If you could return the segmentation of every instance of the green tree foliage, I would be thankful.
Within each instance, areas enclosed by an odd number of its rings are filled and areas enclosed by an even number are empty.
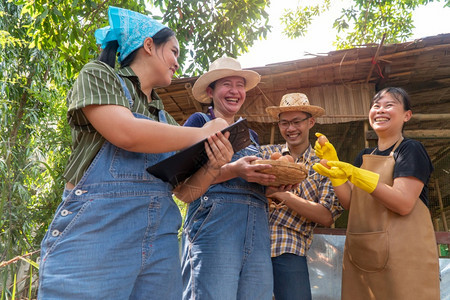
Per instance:
[[[338,33],[335,44],[338,49],[351,48],[360,45],[375,43],[379,43],[385,34],[385,43],[394,43],[403,42],[412,36],[412,31],[414,27],[412,16],[413,11],[421,5],[425,5],[431,2],[443,2],[443,5],[450,6],[450,0],[435,1],[431,0],[354,0],[351,6],[342,10],[342,15],[334,22],[333,27],[337,29]],[[285,25],[285,29],[284,33],[291,38],[302,36],[307,32],[307,28],[315,18],[330,8],[330,0],[323,0],[323,5],[307,6],[300,6],[295,9],[286,10],[281,20]]]
[[[30,30],[30,25],[33,20],[29,14],[23,14],[21,7],[9,1],[1,1],[0,6],[1,16],[0,25],[0,139],[0,262],[39,249],[39,241],[42,237],[48,221],[60,198],[62,190],[62,182],[61,175],[62,165],[67,158],[69,134],[64,124],[65,116],[64,98],[66,81],[59,55],[55,49],[44,51],[32,45],[36,37]],[[10,274],[16,274],[18,264],[12,264],[0,269],[0,283],[2,299],[12,294],[10,287]]]
[[[265,38],[269,29],[268,22],[268,15],[265,10],[269,1],[265,0],[229,0],[225,1],[219,0],[157,0],[153,3],[160,8],[163,13],[163,22],[175,31],[181,46],[181,63],[185,62],[182,70],[188,75],[197,75],[208,68],[210,62],[224,55],[235,57],[246,52],[256,39]]]
[[[26,281],[15,276],[24,265],[28,272],[38,273],[34,268],[42,238],[60,201],[64,186],[63,171],[70,152],[71,136],[66,120],[66,95],[82,66],[97,56],[100,50],[95,43],[94,30],[107,25],[107,9],[109,5],[127,8],[145,13],[148,3],[142,0],[118,0],[114,1],[90,0],[0,0],[0,299],[11,299],[18,296],[29,296],[36,293],[30,287],[27,292],[20,291],[32,286],[34,278],[30,276]],[[185,68],[191,75],[208,67],[210,61],[224,54],[235,56],[246,51],[256,38],[263,38],[267,32],[265,8],[268,1],[260,0],[232,1],[210,0],[206,1],[158,1],[154,3],[163,12],[162,21],[176,31],[183,55],[179,60],[189,62]],[[27,257],[29,263],[2,263],[36,250],[36,254]]]
[[[330,0],[324,0],[323,6],[319,4],[315,5],[301,7],[300,5],[297,9],[287,9],[283,15],[281,21],[285,28],[283,32],[286,35],[291,38],[295,38],[304,36],[306,34],[308,26],[310,26],[314,18],[315,17],[320,16],[320,14],[326,11],[330,8]]]

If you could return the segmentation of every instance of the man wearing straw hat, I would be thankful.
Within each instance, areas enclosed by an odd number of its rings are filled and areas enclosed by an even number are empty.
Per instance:
[[[316,119],[325,113],[323,108],[316,106],[310,105],[307,96],[301,93],[292,93],[282,96],[280,106],[267,106],[266,110],[273,118],[277,119],[280,132],[287,143],[280,145],[268,145],[262,146],[263,157],[267,159],[275,152],[279,152],[283,155],[291,155],[296,162],[303,163],[308,170],[308,176],[297,189],[289,192],[276,192],[268,196],[278,203],[270,212],[269,223],[271,234],[271,251],[274,280],[274,295],[276,300],[311,299],[311,290],[307,265],[306,254],[311,245],[313,236],[313,230],[318,223],[328,227],[332,225],[343,210],[334,194],[330,181],[324,176],[318,174],[311,168],[314,164],[320,161],[309,142],[309,131],[315,125]]]

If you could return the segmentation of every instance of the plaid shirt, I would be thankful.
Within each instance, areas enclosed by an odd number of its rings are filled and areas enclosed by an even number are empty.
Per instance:
[[[313,235],[313,230],[317,224],[308,220],[285,206],[282,208],[271,211],[269,219],[269,224],[271,232],[271,256],[275,257],[285,253],[290,253],[301,256],[305,256],[312,243]],[[316,156],[311,144],[300,158],[295,162],[300,162],[304,164],[308,170],[308,176],[294,192],[298,196],[304,199],[318,203],[322,205],[330,211],[334,221],[344,210],[338,201],[334,193],[330,180],[328,178],[317,173],[312,169],[312,165],[320,161],[320,158]],[[261,146],[263,159],[270,159],[270,155],[275,152],[280,152],[284,154],[289,154],[289,151],[287,145],[269,145]]]

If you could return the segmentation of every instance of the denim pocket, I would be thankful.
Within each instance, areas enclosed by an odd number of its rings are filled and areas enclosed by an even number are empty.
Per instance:
[[[116,147],[111,161],[110,170],[111,175],[115,178],[120,179],[143,180],[149,180],[153,178],[146,170],[149,167],[175,154],[175,152],[157,153],[144,153],[132,152]],[[136,118],[152,120],[149,117],[136,113],[132,113]],[[156,144],[161,141],[155,141]]]
[[[145,170],[149,167],[173,155],[173,152],[154,154],[139,153],[127,151],[120,148],[116,148],[112,157],[109,171],[111,175],[115,178],[120,179],[143,180],[151,180],[153,177]]]
[[[130,152],[116,147],[111,161],[110,170],[111,175],[115,178],[127,179],[150,180],[150,174],[146,171],[146,167],[151,165],[149,164],[151,163],[148,159],[148,155],[143,153],[138,153]]]
[[[186,224],[184,229],[185,233],[191,242],[194,242],[198,236],[202,228],[207,222],[211,217],[210,217],[215,208],[217,204],[210,201],[208,201],[205,206],[203,202],[195,211],[189,219],[188,223]]]
[[[366,272],[378,272],[384,269],[387,264],[389,256],[389,239],[387,231],[379,231],[381,232],[361,233],[353,233],[347,232],[346,241],[347,250],[350,261],[358,268]]]
[[[50,225],[45,238],[42,243],[42,247],[47,249],[46,253],[50,253],[53,249],[57,243],[59,241],[66,236],[69,231],[75,226],[76,221],[91,203],[90,201],[65,201],[59,208],[56,213]]]

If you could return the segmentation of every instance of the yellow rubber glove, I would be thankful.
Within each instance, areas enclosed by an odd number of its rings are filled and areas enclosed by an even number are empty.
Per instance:
[[[348,177],[347,177],[346,173],[338,168],[334,168],[329,169],[324,166],[320,163],[315,163],[312,168],[318,173],[329,178],[334,188],[341,185],[348,181]]]
[[[316,154],[319,158],[328,160],[329,161],[339,161],[339,159],[336,151],[334,146],[329,142],[326,142],[322,147],[319,143],[317,138],[314,148]],[[316,137],[318,138],[324,134],[318,133],[315,133]]]
[[[373,192],[377,186],[379,179],[379,174],[363,169],[354,166],[348,163],[337,161],[328,161],[327,164],[331,167],[330,171],[332,172],[339,173],[340,176],[342,171],[345,173],[349,181],[359,188],[369,193]]]

